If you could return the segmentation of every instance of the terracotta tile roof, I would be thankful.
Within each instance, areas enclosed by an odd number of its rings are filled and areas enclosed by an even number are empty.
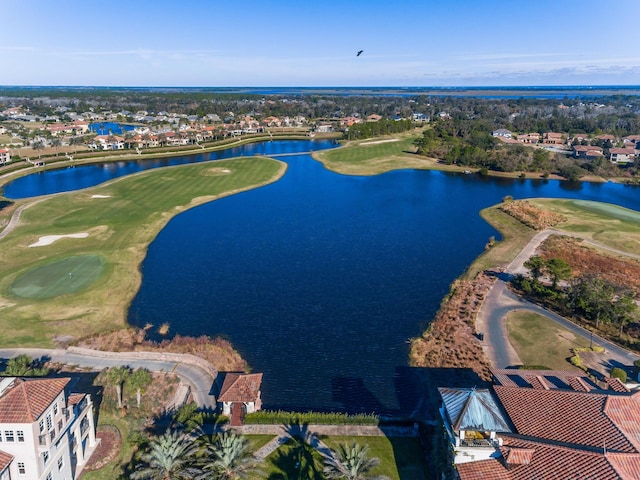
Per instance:
[[[461,480],[511,480],[512,478],[509,472],[499,460],[492,459],[466,463],[457,465],[458,474]]]
[[[606,458],[616,471],[621,479],[628,480],[640,480],[640,456],[631,454],[607,454]]]
[[[458,464],[457,469],[461,480],[486,480],[490,479],[505,480],[558,479],[603,480],[640,480],[640,454],[606,454],[579,450],[558,446],[510,438],[506,437],[505,446],[500,449],[504,459],[494,459]],[[515,457],[509,461],[515,453]]]
[[[2,451],[0,451],[0,472],[4,471],[9,465],[14,458],[14,456]]]
[[[604,412],[614,423],[633,445],[636,450],[640,452],[640,391],[631,395],[612,395],[608,397],[604,407]],[[613,450],[607,443],[607,450]]]
[[[218,400],[222,402],[254,402],[260,397],[260,387],[263,373],[248,374],[227,373],[224,380]]]
[[[23,379],[17,378],[12,386],[7,388],[0,397],[0,423],[33,423],[38,419],[64,389],[71,379],[67,378],[35,379]]]
[[[514,448],[509,448],[503,454],[506,464],[511,466],[516,465],[521,465],[530,464],[532,460],[535,449]]]
[[[616,392],[625,393],[630,392],[630,391],[626,386],[620,379],[616,378],[607,377],[605,380],[610,389]]]
[[[67,402],[69,406],[72,406],[77,404],[81,402],[86,396],[86,394],[82,393],[73,393],[69,395]]]
[[[525,388],[496,386],[494,390],[518,434],[577,446],[600,448],[606,445],[607,450],[616,452],[637,453],[638,451],[631,442],[605,413],[605,405],[608,396],[600,393],[588,393],[560,390],[544,390]]]
[[[530,377],[536,377],[541,378],[542,385],[550,389],[561,389],[583,391],[598,390],[599,388],[590,378],[574,371],[556,370],[534,370],[502,369],[491,369],[495,383],[503,386],[534,387],[532,382],[537,380],[531,380]]]

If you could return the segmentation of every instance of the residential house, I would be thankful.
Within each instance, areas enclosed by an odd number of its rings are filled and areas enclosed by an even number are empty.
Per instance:
[[[543,143],[550,145],[560,145],[565,143],[565,138],[564,134],[555,132],[547,132],[543,134]]]
[[[93,138],[93,142],[88,146],[93,149],[100,150],[119,150],[124,149],[125,145],[124,142],[124,138],[119,136],[113,135],[99,135]]]
[[[573,145],[573,154],[575,158],[579,158],[588,160],[592,160],[603,156],[603,149],[597,146],[593,146]]]
[[[366,122],[376,122],[380,121],[383,117],[381,115],[375,114],[371,114],[366,117]]]
[[[42,378],[34,379],[7,377],[0,380],[0,480],[3,480],[4,471],[8,469],[9,476],[5,478],[31,480],[71,480],[77,478],[84,465],[95,449],[96,443],[93,407],[90,395],[84,394],[70,394],[68,390],[70,378]]]
[[[640,135],[630,135],[630,136],[623,138],[623,143],[625,147],[633,147],[637,150],[640,149],[639,147],[640,141]]]
[[[1,166],[5,165],[11,161],[11,157],[10,150],[8,149],[0,149],[0,166]]]
[[[245,414],[255,412],[260,410],[262,406],[260,389],[263,375],[262,373],[250,374],[226,373],[225,377],[217,400],[221,407],[222,414],[230,417],[230,425],[235,426],[242,425]]]
[[[640,480],[640,401],[640,392],[631,393],[619,379],[611,379],[599,385],[580,372],[539,370],[493,370],[494,384],[490,390],[439,388],[443,403],[441,411],[451,443],[451,452],[456,463],[457,473],[461,480],[499,479],[504,480],[522,480],[536,478],[577,478],[607,480]]]
[[[508,139],[512,138],[512,132],[506,129],[502,128],[496,130],[492,132],[492,136],[495,137],[507,138]]]
[[[533,133],[523,134],[519,134],[516,138],[518,142],[522,143],[531,144],[536,144],[540,142],[540,134],[535,132]]]
[[[609,160],[613,163],[621,164],[624,163],[630,163],[634,161],[636,153],[634,147],[627,147],[623,148],[609,148]]]

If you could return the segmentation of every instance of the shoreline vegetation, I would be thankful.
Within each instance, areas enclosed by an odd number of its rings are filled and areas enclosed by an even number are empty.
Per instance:
[[[129,214],[136,226],[144,225],[131,245],[119,238],[108,257],[108,273],[98,280],[99,294],[95,288],[74,294],[68,299],[39,302],[33,307],[11,298],[0,297],[0,318],[6,328],[0,342],[2,346],[40,346],[63,345],[80,340],[68,333],[82,331],[85,346],[116,349],[171,348],[166,341],[162,348],[144,341],[145,329],[129,329],[126,321],[127,309],[141,282],[139,269],[149,244],[172,217],[189,208],[229,195],[277,181],[285,172],[287,165],[270,159],[243,158],[216,161],[217,168],[211,168],[211,162],[171,167],[176,172],[204,169],[197,176],[230,177],[224,170],[236,172],[235,162],[255,161],[249,170],[274,162],[279,165],[276,171],[270,170],[265,178],[226,189],[222,187],[212,192],[188,192],[172,205],[159,208],[145,217]],[[486,249],[451,286],[449,294],[444,298],[439,311],[424,334],[412,340],[409,363],[414,366],[470,366],[487,379],[489,364],[474,334],[475,315],[494,279],[483,272],[505,265],[519,253],[537,231],[495,207],[482,210],[481,216],[502,234],[503,240],[499,242],[490,239]],[[87,226],[97,222],[81,223],[97,199],[117,205],[116,211],[126,211],[124,189],[114,196],[112,189],[129,182],[146,182],[146,176],[162,178],[160,174],[147,171],[84,190],[15,201],[0,213],[0,226],[4,225],[15,209],[30,204],[16,230],[5,243],[0,260],[8,260],[8,252],[25,251],[24,246],[37,241],[40,236],[55,233],[74,233],[87,228],[92,239],[113,242],[117,220],[106,215],[104,208],[99,210],[100,225]],[[397,169],[429,169],[470,174],[464,167],[445,164],[439,160],[417,155],[413,142],[423,129],[410,132],[362,140],[345,142],[342,148],[312,153],[312,157],[334,172],[349,175],[374,175]],[[76,247],[63,240],[47,247],[49,255],[40,256],[34,261],[17,254],[8,264],[5,277],[0,282],[0,289],[7,291],[15,278],[22,272],[64,256],[86,253],[91,247]],[[246,143],[270,139],[263,135],[201,148],[177,149],[133,155],[95,156],[74,160],[73,164],[105,162],[204,153]],[[227,341],[223,362],[239,370],[247,370],[248,366]],[[0,186],[17,177],[35,172],[31,167],[0,175]],[[56,156],[59,160],[44,169],[60,168],[72,162]],[[522,174],[492,172],[488,175],[522,179]],[[84,210],[79,220],[77,210],[68,211],[69,203]],[[118,285],[103,278],[106,277],[125,279]],[[303,136],[289,134],[278,139],[295,139]],[[527,173],[526,178],[542,178],[542,174]],[[583,178],[582,181],[608,181],[601,178]],[[563,179],[551,174],[548,179]],[[200,353],[208,359],[216,356]]]

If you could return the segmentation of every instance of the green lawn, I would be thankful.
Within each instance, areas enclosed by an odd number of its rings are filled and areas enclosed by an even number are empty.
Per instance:
[[[326,168],[339,173],[355,175],[373,175],[396,169],[420,168],[425,169],[434,168],[436,161],[415,155],[413,141],[420,136],[420,131],[413,131],[386,137],[378,137],[349,143],[341,148],[314,153],[313,157],[322,162]]]
[[[552,369],[581,371],[569,363],[567,359],[573,355],[570,349],[590,346],[589,338],[578,336],[564,329],[550,319],[532,312],[520,311],[515,311],[508,314],[506,323],[509,339],[524,365],[532,365],[545,366]]]
[[[286,165],[273,159],[245,157],[236,159],[156,169],[129,176],[89,189],[46,197],[37,202],[32,199],[17,201],[18,205],[35,202],[24,211],[16,229],[0,241],[0,262],[3,274],[0,280],[0,346],[51,346],[56,335],[85,335],[124,327],[129,303],[139,288],[141,277],[138,268],[144,257],[149,244],[172,217],[197,205],[275,181],[285,173]],[[73,293],[61,294],[45,299],[21,298],[11,289],[18,278],[41,267],[69,258],[98,255],[105,262],[101,273],[87,286]],[[62,238],[47,246],[29,247],[43,236],[83,233],[89,233],[88,238]]]
[[[82,480],[112,480],[118,478],[124,466],[130,462],[134,452],[132,446],[128,441],[131,426],[127,421],[112,415],[101,413],[99,419],[99,425],[109,425],[114,426],[120,431],[122,442],[120,452],[117,458],[99,470],[82,472]]]
[[[599,202],[570,200],[533,199],[530,203],[566,216],[568,220],[555,228],[579,234],[617,249],[636,254],[640,252],[640,212],[609,204]]]
[[[369,456],[380,459],[380,464],[372,471],[372,475],[384,475],[393,480],[418,480],[429,478],[423,451],[418,438],[362,437],[322,436],[321,440],[330,448],[335,451],[341,443],[349,444],[353,442],[369,446]],[[296,461],[294,457],[293,442],[289,442],[276,450],[266,459],[262,469],[264,473],[260,478],[267,478],[271,480],[297,478]],[[314,452],[314,458],[319,462],[318,471],[321,472],[322,457],[318,452]],[[325,479],[323,474],[319,473],[311,478]]]

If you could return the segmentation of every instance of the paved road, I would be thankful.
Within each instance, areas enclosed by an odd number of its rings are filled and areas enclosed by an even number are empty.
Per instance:
[[[523,363],[510,343],[506,332],[505,317],[511,311],[520,310],[533,311],[554,321],[564,328],[577,335],[592,339],[593,344],[604,348],[607,352],[603,356],[603,362],[607,365],[632,365],[639,356],[595,335],[561,316],[538,305],[523,299],[512,293],[505,282],[512,274],[525,274],[528,270],[523,265],[525,261],[533,255],[540,244],[549,236],[553,234],[565,235],[577,237],[599,248],[605,249],[617,254],[624,255],[634,258],[640,258],[640,255],[621,251],[575,234],[547,229],[536,234],[511,263],[507,266],[503,275],[496,282],[489,292],[477,316],[476,323],[476,331],[484,333],[483,348],[492,366],[500,369],[518,365]]]
[[[52,361],[87,368],[98,371],[109,367],[127,365],[132,368],[145,368],[151,371],[158,371],[171,372],[177,374],[190,386],[194,400],[201,408],[209,410],[215,409],[215,398],[210,393],[215,379],[206,371],[196,366],[166,361],[131,358],[106,358],[90,355],[84,355],[62,349],[18,348],[14,349],[0,349],[0,358],[11,358],[23,354],[36,358],[46,357]]]

